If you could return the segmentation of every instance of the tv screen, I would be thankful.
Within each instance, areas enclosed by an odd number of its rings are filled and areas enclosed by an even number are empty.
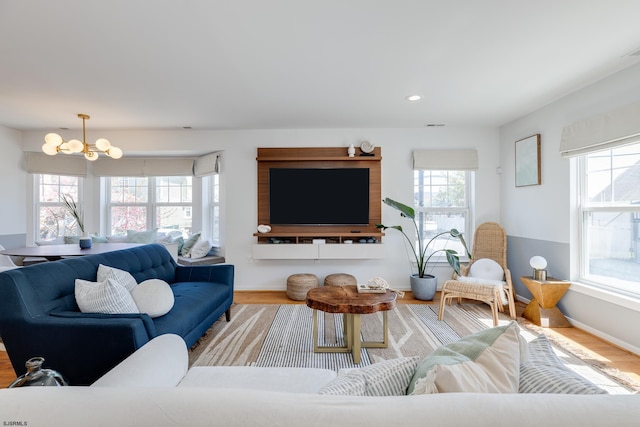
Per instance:
[[[369,168],[270,168],[269,173],[269,193],[270,223],[278,225],[369,225]]]

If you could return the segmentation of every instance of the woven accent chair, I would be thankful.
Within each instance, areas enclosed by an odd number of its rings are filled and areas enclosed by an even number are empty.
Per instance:
[[[461,276],[468,276],[470,270],[473,263],[478,260],[488,258],[498,263],[503,268],[505,282],[503,288],[507,296],[510,317],[515,319],[516,315],[513,285],[510,272],[507,266],[506,252],[507,246],[505,230],[497,223],[493,222],[486,222],[478,226],[475,232],[472,249],[472,259],[468,265],[460,267]],[[445,282],[442,288],[438,319],[443,320],[445,304],[451,304],[452,299],[457,298],[459,304],[463,298],[481,301],[491,306],[494,326],[498,326],[498,311],[504,311],[503,301],[499,286],[491,284],[471,283],[458,280],[455,271],[453,278]]]

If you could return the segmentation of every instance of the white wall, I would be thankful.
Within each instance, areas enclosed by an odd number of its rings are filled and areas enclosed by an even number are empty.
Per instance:
[[[561,99],[535,112],[504,126],[500,130],[500,150],[503,179],[501,183],[501,208],[502,222],[506,229],[512,246],[509,259],[511,271],[531,275],[527,257],[534,255],[547,256],[549,263],[550,272],[558,278],[574,280],[578,278],[578,235],[576,205],[575,161],[562,158],[559,152],[562,128],[577,120],[597,115],[640,100],[640,64],[610,76]],[[624,328],[620,325],[635,325],[640,323],[640,301],[619,297],[575,283],[570,289],[559,304],[564,313],[578,326],[630,350],[640,354],[640,335],[632,328]],[[516,188],[514,175],[515,141],[537,133],[541,133],[542,185]],[[517,273],[516,289],[518,294],[527,298],[531,295],[520,281]]]
[[[26,195],[27,175],[23,169],[23,156],[21,132],[0,126],[0,145],[3,151],[0,160],[0,236],[8,236],[21,235],[26,232]]]
[[[253,236],[257,226],[257,195],[256,156],[258,147],[296,147],[345,146],[345,152],[350,143],[358,144],[365,139],[382,148],[382,197],[389,197],[410,203],[413,196],[412,150],[434,148],[442,149],[478,148],[480,170],[476,173],[477,207],[476,217],[478,221],[500,221],[500,185],[496,169],[499,164],[498,129],[445,127],[433,129],[363,129],[295,130],[216,131],[115,132],[97,132],[95,137],[88,133],[87,139],[103,136],[124,149],[125,153],[174,155],[201,154],[213,151],[223,151],[222,182],[225,225],[225,254],[227,261],[236,265],[236,288],[242,290],[285,290],[287,276],[294,273],[307,272],[317,274],[322,281],[326,274],[338,272],[352,272],[361,282],[380,275],[398,289],[409,289],[409,265],[401,236],[391,230],[384,238],[387,256],[384,260],[301,261],[252,260],[251,249],[256,240]],[[44,132],[24,132],[25,150],[39,151]],[[397,211],[384,209],[383,220],[389,224],[401,221]],[[442,281],[450,276],[452,270],[447,266],[435,271]]]

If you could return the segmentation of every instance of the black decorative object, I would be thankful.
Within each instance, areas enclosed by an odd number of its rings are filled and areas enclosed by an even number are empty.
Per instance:
[[[25,365],[27,369],[26,373],[16,379],[13,383],[9,385],[9,388],[32,386],[67,386],[68,384],[61,374],[54,370],[48,369],[42,369],[42,365],[45,359],[42,357],[35,357],[28,360]]]

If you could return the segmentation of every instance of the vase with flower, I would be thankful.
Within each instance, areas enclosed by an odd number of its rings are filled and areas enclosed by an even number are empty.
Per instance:
[[[80,248],[85,249],[91,248],[92,244],[92,240],[85,231],[84,220],[84,214],[82,210],[71,196],[67,194],[62,194],[62,199],[66,209],[74,218],[81,232],[81,236],[79,239],[79,244]]]

